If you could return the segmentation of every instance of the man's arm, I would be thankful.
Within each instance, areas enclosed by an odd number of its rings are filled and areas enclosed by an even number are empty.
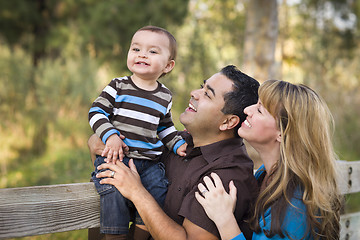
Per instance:
[[[127,198],[133,202],[136,208],[150,233],[154,239],[177,239],[181,240],[188,239],[218,239],[217,237],[200,227],[185,219],[182,226],[178,224],[169,217],[168,217],[148,191],[142,186],[140,178],[132,161],[129,162],[130,168],[126,167],[122,162],[117,162],[116,165],[110,164],[104,164],[100,166],[100,169],[110,169],[110,170],[99,173],[97,177],[106,179],[101,180],[100,184],[112,184]],[[112,170],[115,171],[114,178],[110,178]]]
[[[101,154],[105,147],[105,145],[101,140],[96,134],[92,134],[94,135],[91,135],[87,142],[90,153],[91,159],[94,165],[95,158],[96,160],[96,155],[101,155]]]

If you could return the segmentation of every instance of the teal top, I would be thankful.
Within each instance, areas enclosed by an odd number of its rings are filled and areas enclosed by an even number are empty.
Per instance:
[[[267,209],[264,214],[264,219],[260,217],[259,222],[261,229],[260,233],[253,233],[252,240],[263,240],[270,239],[275,240],[279,239],[283,240],[290,239],[299,240],[297,239],[311,240],[313,239],[307,225],[306,207],[301,199],[302,199],[302,193],[300,189],[295,191],[294,196],[291,200],[291,205],[287,206],[286,213],[284,220],[282,224],[282,230],[286,238],[282,238],[278,235],[273,236],[272,238],[268,238],[263,231],[270,231],[271,225],[271,208]],[[265,168],[263,164],[255,173],[255,178],[259,179],[261,175],[265,173]],[[242,233],[232,239],[233,240],[244,240],[246,239]]]

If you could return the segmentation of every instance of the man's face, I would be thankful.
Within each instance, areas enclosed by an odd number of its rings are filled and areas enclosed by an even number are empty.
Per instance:
[[[180,116],[180,121],[193,136],[193,138],[198,131],[203,136],[208,136],[219,131],[219,127],[225,119],[225,115],[221,111],[225,104],[224,99],[224,95],[228,92],[232,91],[233,87],[232,88],[233,82],[224,75],[220,73],[213,74],[213,76],[206,80],[204,82],[200,89],[194,90],[191,93],[191,98],[189,102],[189,106]]]

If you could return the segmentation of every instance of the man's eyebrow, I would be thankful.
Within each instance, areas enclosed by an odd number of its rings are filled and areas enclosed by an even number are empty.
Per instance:
[[[210,90],[214,96],[216,96],[215,91],[212,87],[207,84],[206,85],[207,80],[204,80],[204,86],[206,86],[206,88]]]

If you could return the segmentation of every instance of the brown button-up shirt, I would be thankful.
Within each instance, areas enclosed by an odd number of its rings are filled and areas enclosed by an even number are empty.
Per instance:
[[[203,181],[203,177],[209,175],[213,172],[217,173],[221,179],[226,190],[229,191],[229,183],[232,179],[237,189],[237,205],[234,213],[240,227],[246,237],[252,236],[248,226],[243,220],[248,218],[250,205],[254,202],[258,192],[258,186],[256,180],[253,175],[253,163],[247,154],[245,146],[241,138],[233,138],[225,140],[208,145],[194,148],[190,134],[186,136],[183,135],[188,144],[186,151],[187,157],[181,157],[171,152],[163,154],[163,160],[166,166],[166,174],[169,180],[169,186],[167,196],[165,201],[164,210],[173,220],[182,225],[184,218],[186,218],[198,226],[219,237],[220,236],[215,224],[208,218],[204,210],[195,197],[195,192],[198,191],[197,184]]]

